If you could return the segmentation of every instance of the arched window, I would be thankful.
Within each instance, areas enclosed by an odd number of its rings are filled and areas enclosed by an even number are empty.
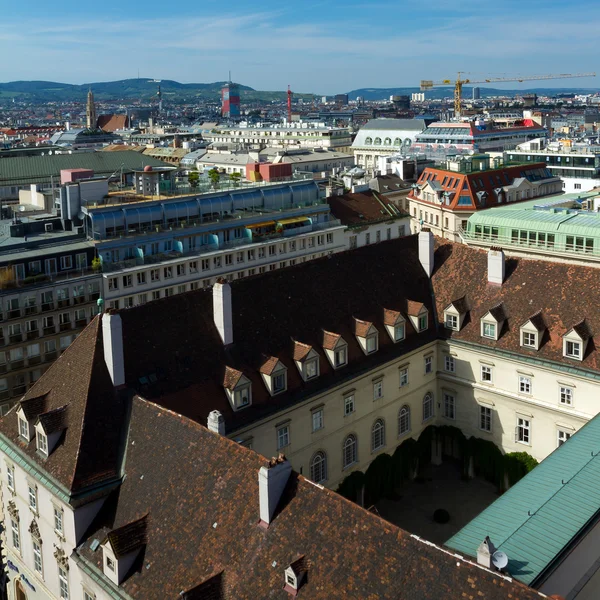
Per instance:
[[[401,407],[398,417],[398,432],[399,436],[405,435],[409,432],[411,428],[410,419],[410,407],[407,405]]]
[[[394,142],[394,146],[401,146],[402,144],[402,142],[401,138],[395,138]]]
[[[371,137],[367,137],[365,140],[365,145],[370,145],[374,142],[373,141]]]
[[[346,468],[357,462],[357,441],[356,436],[350,434],[345,440],[343,446],[343,468]]]
[[[392,144],[392,142],[391,138],[387,137],[384,141],[384,145],[389,146],[393,145]]]
[[[381,145],[382,143],[382,142],[381,138],[377,137],[376,139],[375,137],[374,145]]]
[[[427,393],[423,400],[423,422],[427,421],[433,417],[434,411],[433,397],[431,393]]]
[[[371,448],[373,452],[379,450],[385,446],[385,425],[383,419],[379,419],[375,421],[372,427],[372,431],[371,433],[372,437],[371,442],[372,440]]]
[[[316,483],[321,483],[327,480],[327,458],[325,453],[319,450],[312,458],[310,462],[310,479]]]

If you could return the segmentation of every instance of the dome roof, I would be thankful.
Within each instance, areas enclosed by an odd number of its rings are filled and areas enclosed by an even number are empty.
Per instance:
[[[153,171],[153,167],[150,165],[148,165],[144,167],[144,172],[149,172]]]

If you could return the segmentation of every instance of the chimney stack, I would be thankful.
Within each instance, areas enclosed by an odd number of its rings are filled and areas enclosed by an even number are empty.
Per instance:
[[[259,490],[260,522],[265,526],[269,526],[291,473],[292,469],[290,464],[281,453],[277,459],[273,458],[269,463],[268,467],[261,467],[258,474]]]
[[[434,266],[434,237],[430,230],[424,228],[418,235],[418,245],[419,259],[428,277],[431,277]]]
[[[120,315],[109,311],[102,315],[102,328],[104,355],[104,359],[114,386],[119,387],[125,385],[124,360],[122,321]]]
[[[488,535],[484,540],[479,546],[477,550],[477,562],[478,564],[487,568],[492,568],[492,556],[495,550],[495,549]]]
[[[212,410],[209,414],[207,421],[207,428],[211,431],[223,436],[225,435],[225,423],[224,418],[220,411],[216,410]]]
[[[503,250],[498,247],[491,247],[488,253],[488,283],[495,285],[502,285],[505,278],[505,256]]]
[[[231,288],[226,279],[219,278],[213,287],[213,313],[215,325],[225,346],[232,344],[233,340],[232,309]]]

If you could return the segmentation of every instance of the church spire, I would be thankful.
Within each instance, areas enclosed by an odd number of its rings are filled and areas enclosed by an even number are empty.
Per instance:
[[[93,92],[90,86],[88,93],[87,99],[86,114],[86,125],[88,129],[95,129],[97,122],[96,110],[95,106]]]

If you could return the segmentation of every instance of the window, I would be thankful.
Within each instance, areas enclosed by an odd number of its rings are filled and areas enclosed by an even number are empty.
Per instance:
[[[334,355],[334,362],[336,368],[343,366],[347,363],[347,358],[346,347],[335,350]]]
[[[482,365],[481,368],[481,381],[487,383],[491,383],[492,381],[492,368],[489,366]]]
[[[168,267],[164,267],[163,272],[164,279],[169,279],[173,277],[173,275],[172,266],[166,266]]]
[[[160,280],[160,278],[159,269],[152,269],[150,272],[150,276],[151,282],[155,282]]]
[[[327,460],[326,455],[323,451],[318,451],[313,457],[310,462],[310,479],[316,483],[321,483],[327,480]]]
[[[450,419],[455,420],[455,396],[452,394],[444,392],[444,417]]]
[[[69,586],[67,574],[66,570],[60,566],[58,567],[59,579],[59,584],[60,596],[61,600],[69,600]]]
[[[418,325],[419,331],[423,331],[427,329],[428,323],[428,316],[426,315],[420,315],[418,319]]]
[[[24,419],[23,418],[19,418],[19,435],[27,440],[29,440],[29,426],[28,422]]]
[[[119,290],[118,279],[115,277],[108,279],[108,283],[109,291]]]
[[[95,596],[90,592],[89,592],[86,590],[84,590],[84,599],[82,600],[96,600]]]
[[[409,371],[408,367],[404,367],[399,369],[399,387],[403,387],[409,384]]]
[[[61,270],[67,270],[72,269],[72,257],[70,256],[61,256],[60,259],[60,266]]]
[[[366,233],[365,236],[365,243],[366,245],[370,244],[370,233]]]
[[[273,383],[273,393],[275,394],[286,390],[286,372],[275,374],[272,379]]]
[[[132,275],[128,274],[129,275],[125,275],[122,277],[123,285],[124,288],[132,287],[133,283],[132,279]]]
[[[377,351],[378,343],[378,338],[377,334],[372,334],[368,336],[366,340],[366,344],[367,354],[369,354]]]
[[[283,448],[289,445],[290,441],[289,431],[289,427],[290,426],[286,425],[281,427],[277,429],[277,446],[278,450]]]
[[[522,345],[525,347],[533,348],[537,348],[537,342],[536,335],[535,333],[527,332],[523,332]]]
[[[517,437],[516,441],[520,443],[526,444],[530,444],[530,420],[522,418],[517,418]]]
[[[142,285],[146,283],[146,272],[138,272],[137,275],[137,283],[138,285]]]
[[[355,409],[354,396],[355,395],[348,395],[344,397],[344,416],[346,416],[353,413]]]
[[[482,336],[487,338],[496,339],[496,325],[495,323],[491,323],[483,322],[482,325]]]
[[[14,472],[14,467],[7,465],[7,485],[8,489],[14,492],[15,491]]]
[[[450,314],[446,314],[445,319],[445,327],[449,329],[456,330],[458,330],[458,317],[455,315]]]
[[[177,277],[178,276],[182,276],[186,274],[186,265],[184,264],[178,264],[176,268]]]
[[[35,571],[41,575],[43,574],[43,568],[41,546],[40,541],[34,538],[32,541],[34,561],[34,565]]]
[[[573,400],[573,389],[569,387],[564,386],[560,386],[559,403],[565,405],[572,406]]]
[[[323,415],[323,409],[319,409],[312,412],[312,431],[314,432],[319,430],[323,428],[324,424]]]
[[[445,368],[445,371],[453,373],[455,372],[455,361],[454,357],[450,355],[446,355],[445,358],[444,364]]]
[[[579,359],[581,358],[581,343],[577,342],[569,341],[567,340],[565,344],[565,356],[567,357]]]
[[[54,530],[60,534],[63,534],[63,511],[61,508],[54,506],[53,510],[54,516]]]
[[[571,437],[571,433],[563,430],[558,429],[560,430],[557,430],[557,447],[559,447],[563,444]]]
[[[41,431],[37,431],[37,449],[42,453],[46,455],[48,454],[47,436],[42,432]]]
[[[429,374],[432,373],[432,364],[433,357],[429,356],[430,357],[425,357],[425,374]]]
[[[376,400],[381,399],[383,396],[383,380],[380,380],[373,383],[373,399]]]
[[[480,430],[488,432],[492,432],[492,411],[490,407],[480,406],[480,422],[479,426]]]
[[[16,551],[20,552],[20,541],[19,522],[13,518],[11,518],[12,544]]]
[[[532,385],[531,378],[529,377],[523,376],[519,376],[519,392],[525,394],[531,394],[532,392]]]
[[[106,566],[110,571],[114,572],[115,570],[115,564],[111,557],[110,558],[107,554],[106,559]]]
[[[405,339],[405,325],[406,324],[402,323],[401,324],[397,324],[394,328],[394,341],[398,342]]]
[[[385,445],[385,425],[383,419],[379,419],[375,421],[372,427],[371,436],[371,447],[372,453],[384,447]]]
[[[343,467],[344,469],[349,467],[357,462],[357,440],[355,436],[351,434],[345,440],[343,446]]]
[[[305,366],[305,376],[307,380],[318,376],[318,360],[317,358],[306,361]]]
[[[400,436],[404,435],[409,432],[411,428],[410,419],[410,407],[406,405],[400,408],[398,416],[398,435]]]
[[[433,397],[431,393],[427,393],[423,400],[423,422],[424,422],[432,418],[434,414]]]

